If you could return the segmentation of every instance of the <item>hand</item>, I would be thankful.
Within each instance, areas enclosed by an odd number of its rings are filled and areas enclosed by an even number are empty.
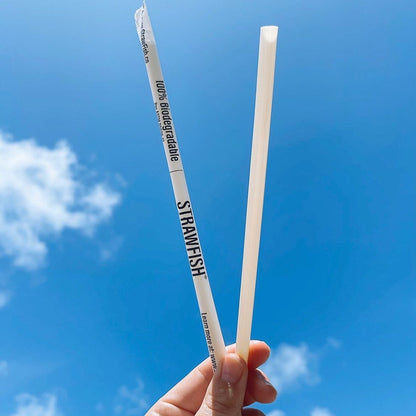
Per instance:
[[[269,357],[270,349],[264,342],[252,341],[250,347],[248,365],[235,353],[235,346],[227,347],[227,355],[213,376],[211,363],[209,358],[199,365],[157,402],[156,402],[145,416],[262,416],[262,412],[256,409],[248,408],[242,408],[255,402],[270,403],[274,401],[277,395],[277,391],[268,381],[265,375],[257,367],[263,364]]]

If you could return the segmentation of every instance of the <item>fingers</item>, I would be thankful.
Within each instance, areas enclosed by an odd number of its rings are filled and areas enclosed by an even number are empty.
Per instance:
[[[265,363],[269,357],[270,353],[270,348],[265,342],[261,341],[251,341],[250,344],[249,349],[248,366],[249,370],[254,369]],[[235,343],[226,348],[228,352],[235,352]]]
[[[155,415],[162,416],[175,416],[190,413],[188,414],[194,415],[201,405],[208,386],[213,376],[211,362],[206,360],[195,368],[183,379],[160,399],[155,405]],[[145,415],[149,416],[153,415]]]
[[[246,408],[242,410],[242,416],[265,416],[264,413],[257,409],[251,408]]]
[[[243,404],[246,388],[248,371],[246,363],[236,353],[227,353],[219,368],[214,375],[212,381],[209,385],[201,406],[195,416],[241,416],[241,411]]]
[[[264,403],[269,403],[273,402],[276,398],[277,394],[276,390],[262,371],[258,369],[250,370],[248,375],[246,395],[245,397],[244,404],[246,406],[251,404],[255,402]]]
[[[179,414],[187,414],[185,413],[195,414],[200,407],[208,387],[213,375],[211,361],[207,359],[194,369],[183,379],[167,393],[153,406],[152,411],[161,416],[168,415],[176,415],[173,410],[175,408],[180,410]],[[250,347],[248,365],[250,381],[249,385],[252,386],[248,390],[245,403],[251,403],[265,399],[264,395],[261,391],[261,381],[252,381],[253,376],[251,371],[265,362],[268,358],[270,353],[270,349],[266,343],[259,341],[250,341]],[[226,351],[235,352],[235,345],[228,346]]]
[[[254,369],[265,363],[269,357],[270,353],[270,348],[265,342],[261,341],[250,341],[249,351],[248,366],[249,369]],[[209,358],[205,360],[197,367],[201,373],[203,373],[209,380],[212,376],[212,368],[211,361]],[[235,353],[235,344],[226,347],[227,352]]]

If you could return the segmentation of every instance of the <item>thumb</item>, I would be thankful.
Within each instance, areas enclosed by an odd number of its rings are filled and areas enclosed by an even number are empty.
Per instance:
[[[240,416],[246,390],[248,372],[246,363],[238,355],[233,353],[229,353],[225,357],[220,366],[215,373],[211,382],[209,385],[201,407],[195,416]]]

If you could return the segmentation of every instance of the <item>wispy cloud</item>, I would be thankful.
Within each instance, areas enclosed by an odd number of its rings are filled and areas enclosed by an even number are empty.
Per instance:
[[[329,347],[331,347],[335,349],[337,349],[341,348],[342,344],[342,342],[341,341],[337,339],[332,337],[328,337],[327,339],[327,343]]]
[[[311,412],[310,416],[335,416],[334,414],[330,412],[327,408],[315,407]]]
[[[120,196],[103,183],[88,184],[88,179],[93,175],[78,163],[77,158],[66,142],[61,141],[53,149],[38,145],[34,139],[13,141],[11,136],[0,132],[0,255],[11,257],[15,265],[28,269],[35,269],[42,265],[47,253],[46,237],[59,235],[64,229],[72,229],[91,235],[98,224],[110,217],[114,208],[120,201]]]
[[[286,390],[301,385],[303,382],[311,386],[320,382],[320,378],[317,371],[318,355],[312,352],[306,343],[302,343],[297,346],[283,343],[279,345],[277,349],[272,350],[270,358],[263,368],[265,372],[276,387],[278,391]]]
[[[136,379],[136,386],[130,389],[124,385],[119,388],[116,398],[115,403],[114,410],[115,414],[120,415],[140,415],[144,414],[146,410],[150,407],[147,402],[144,396],[144,383],[140,379]]]
[[[267,414],[267,416],[286,416],[285,412],[284,412],[280,410],[276,409],[272,411]]]
[[[10,291],[0,291],[0,309],[4,307],[8,304],[10,300],[12,295]]]
[[[0,361],[0,377],[2,376],[6,376],[8,373],[8,363],[5,361]]]
[[[101,245],[100,253],[100,257],[103,262],[109,261],[114,259],[117,253],[120,249],[123,243],[123,238],[119,236],[115,237],[106,243]]]
[[[57,405],[57,397],[51,394],[46,394],[39,398],[29,394],[21,394],[16,397],[17,407],[16,411],[10,416],[62,416],[62,413],[58,410]]]
[[[102,402],[98,402],[95,407],[96,412],[102,413],[105,409],[105,408]]]

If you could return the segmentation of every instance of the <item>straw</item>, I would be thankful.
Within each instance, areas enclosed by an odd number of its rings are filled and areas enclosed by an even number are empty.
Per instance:
[[[191,203],[174,126],[165,84],[158,56],[157,48],[145,2],[142,7],[136,11],[135,17],[137,29],[144,55],[147,71],[155,108],[161,131],[162,139],[169,170],[177,208],[185,243],[185,246],[192,275],[208,349],[214,371],[222,360],[225,354],[225,346],[210,287]]]
[[[276,26],[265,26],[261,28],[260,37],[256,98],[250,171],[243,259],[237,334],[236,351],[247,362],[248,356],[252,322],[260,237],[266,172],[273,90],[278,29]]]

